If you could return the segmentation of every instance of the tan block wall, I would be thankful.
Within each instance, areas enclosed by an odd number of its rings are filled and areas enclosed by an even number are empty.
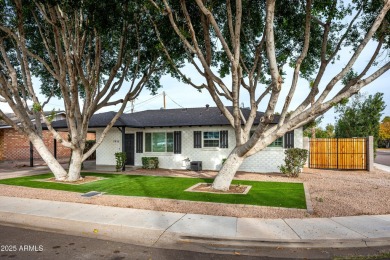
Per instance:
[[[28,138],[13,129],[4,129],[0,131],[0,149],[0,160],[24,160],[30,158],[30,144]],[[45,144],[54,155],[54,141],[52,136],[49,131],[43,131],[43,139]],[[57,142],[57,158],[65,158],[70,157],[71,150],[63,146]],[[36,151],[34,147],[34,158],[40,159],[41,158],[37,151]],[[61,136],[67,139],[67,133],[61,132]]]

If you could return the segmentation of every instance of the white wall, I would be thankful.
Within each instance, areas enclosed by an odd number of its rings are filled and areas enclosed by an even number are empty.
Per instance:
[[[278,166],[282,165],[284,162],[284,156],[285,158],[284,151],[285,149],[277,147],[269,147],[247,158],[238,170],[242,170],[240,171],[257,172],[265,173],[272,172],[279,172]]]
[[[299,148],[303,149],[304,148],[303,145],[303,128],[301,127],[294,130],[294,148]]]
[[[230,152],[235,145],[235,140],[234,133],[231,127],[173,127],[171,128],[158,128],[136,129],[126,128],[126,133],[134,133],[138,131],[149,132],[165,132],[181,131],[182,135],[182,154],[145,152],[143,153],[135,153],[135,166],[142,166],[142,157],[159,157],[159,167],[169,169],[186,169],[182,161],[188,157],[191,161],[202,161],[203,170],[220,170],[222,159],[227,158]],[[253,172],[279,172],[278,168],[284,161],[284,149],[277,147],[269,147],[246,159],[239,170]],[[112,128],[106,138],[97,150],[97,154],[96,165],[115,165],[115,158],[114,153],[122,150],[121,145],[121,133],[117,128]],[[229,148],[193,148],[193,131],[219,131],[222,130],[228,130],[228,142]],[[302,128],[295,129],[294,136],[295,147],[299,148],[303,148],[302,133]],[[96,130],[97,140],[100,136],[102,130]]]
[[[121,133],[117,128],[113,128],[106,134],[105,138],[96,151],[96,164],[99,165],[116,165],[115,153],[117,152],[121,152],[122,150],[122,140]],[[96,140],[100,140],[99,139],[102,133],[103,129],[99,128],[100,129],[96,129]]]
[[[175,128],[153,128],[145,129],[144,132],[158,132],[165,131],[170,132],[177,131],[181,131],[182,135],[182,153],[180,154],[167,153],[163,154],[161,153],[145,152],[142,154],[136,152],[135,161],[135,165],[142,165],[141,157],[159,157],[159,167],[169,169],[186,169],[183,165],[183,160],[188,158],[192,161],[202,161],[202,165],[203,169],[214,170],[218,170],[221,165],[222,159],[227,157],[229,154],[235,138],[231,139],[233,132],[230,128],[229,135],[229,148],[193,148],[193,131],[213,131],[228,130],[228,127],[179,127]]]

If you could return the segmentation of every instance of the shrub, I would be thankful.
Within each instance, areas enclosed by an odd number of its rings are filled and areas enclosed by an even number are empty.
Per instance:
[[[278,167],[282,173],[287,175],[289,177],[298,177],[307,159],[308,155],[308,151],[304,149],[296,148],[290,148],[292,149],[287,149],[285,152],[285,165],[282,165]]]
[[[122,171],[123,167],[125,164],[127,157],[126,158],[126,153],[124,152],[117,152],[116,154],[115,152],[116,164],[116,170],[117,172]]]
[[[147,169],[154,169],[158,168],[159,162],[158,157],[142,157],[142,168]]]

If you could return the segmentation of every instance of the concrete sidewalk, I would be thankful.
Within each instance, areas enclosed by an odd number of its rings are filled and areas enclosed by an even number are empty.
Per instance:
[[[248,254],[257,247],[329,248],[371,247],[378,246],[390,246],[390,215],[297,219],[270,219],[240,218],[165,212],[126,208],[120,208],[86,204],[0,196],[0,224],[37,229],[73,235],[83,236],[147,246],[204,252],[214,252],[221,249]]]
[[[382,164],[374,163],[374,167],[387,172],[390,173],[390,166],[387,166]]]

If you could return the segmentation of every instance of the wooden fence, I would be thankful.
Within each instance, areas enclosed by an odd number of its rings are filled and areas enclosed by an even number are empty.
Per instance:
[[[368,142],[367,138],[318,138],[310,139],[309,143],[310,147],[309,160],[309,168],[334,169],[345,169],[343,170],[354,169],[364,170],[368,169]]]

